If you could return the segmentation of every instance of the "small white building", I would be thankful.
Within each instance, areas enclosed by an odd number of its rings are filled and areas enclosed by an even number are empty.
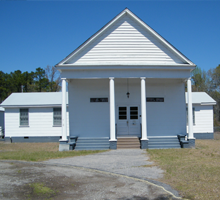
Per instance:
[[[177,136],[179,134],[186,134],[186,115],[185,84],[187,81],[188,121],[188,139],[189,147],[195,146],[195,139],[193,131],[193,110],[190,73],[196,66],[196,65],[129,10],[125,9],[79,47],[55,66],[61,72],[62,84],[62,127],[53,127],[53,119],[52,117],[53,103],[49,106],[41,107],[42,115],[39,119],[45,119],[39,125],[37,119],[33,122],[38,129],[37,133],[40,136],[51,136],[56,132],[58,137],[62,136],[60,143],[60,150],[68,150],[70,145],[76,141],[76,149],[115,149],[124,145],[135,147],[135,144],[130,141],[136,138],[141,148],[175,148],[179,147]],[[20,129],[16,134],[25,134],[29,137],[26,131],[27,115],[36,116],[40,108],[35,107],[22,110],[18,105],[12,112],[17,113],[14,121]],[[66,82],[68,82],[68,98],[66,94]],[[47,110],[49,115],[44,115],[42,110]],[[50,123],[50,128],[46,130],[46,123]],[[8,120],[7,115],[9,114],[6,107],[6,121]],[[18,124],[19,119],[23,124]],[[7,105],[4,101],[2,106]],[[69,143],[68,136],[71,138]],[[40,105],[37,101],[35,104]],[[29,123],[29,130],[31,127]],[[69,112],[68,116],[67,108]]]
[[[192,93],[193,113],[193,129],[194,137],[197,139],[214,139],[214,129],[213,125],[214,123],[213,118],[214,120],[213,113],[213,105],[216,105],[216,101],[210,97],[207,93],[203,92],[194,92]],[[188,104],[187,96],[187,92],[186,95],[186,104]],[[187,134],[188,132],[188,123],[187,125]]]
[[[61,120],[61,100],[62,100],[60,92],[52,92],[48,93],[40,92],[38,93],[13,93],[1,104],[5,109],[5,141],[18,142],[57,142],[60,140],[62,131]],[[67,113],[67,122],[68,120],[68,111]],[[69,136],[69,132],[67,129],[67,133]]]

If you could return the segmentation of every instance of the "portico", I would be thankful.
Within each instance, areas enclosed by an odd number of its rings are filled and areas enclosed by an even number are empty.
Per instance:
[[[156,79],[156,80],[147,79],[144,77],[126,79],[128,78],[119,78],[109,77],[109,79],[80,79],[74,80],[69,79],[70,89],[74,83],[74,85],[82,85],[83,82],[86,82],[83,88],[81,86],[81,92],[90,86],[92,92],[99,84],[106,87],[107,91],[102,91],[103,95],[100,95],[100,90],[98,96],[92,95],[90,97],[98,97],[100,102],[87,102],[87,105],[78,105],[77,107],[94,107],[105,106],[105,112],[101,108],[100,113],[104,114],[100,119],[100,125],[99,121],[93,122],[102,129],[106,133],[102,135],[109,138],[110,148],[115,149],[117,144],[117,137],[131,137],[135,136],[140,138],[141,146],[143,148],[147,148],[149,137],[157,136],[173,136],[179,134],[185,131],[178,132],[175,125],[169,129],[176,129],[176,132],[172,133],[166,133],[165,127],[171,125],[164,123],[163,125],[160,116],[158,116],[156,120],[152,121],[152,117],[155,118],[155,115],[161,115],[169,114],[169,108],[166,109],[167,105],[169,107],[173,104],[173,109],[177,109],[179,105],[175,108],[175,102],[168,102],[168,97],[164,94],[168,92],[160,92],[164,90],[172,91],[173,89],[169,89],[170,85],[179,84],[184,88],[184,81],[180,80],[166,80],[164,79],[160,80]],[[62,136],[61,143],[68,143],[66,121],[66,103],[65,105],[66,99],[66,80],[65,78],[61,80],[63,85],[62,90]],[[80,129],[80,126],[70,128],[70,136],[80,135],[73,131],[75,129],[82,133],[81,128],[86,132],[90,131],[84,128],[82,123]],[[189,127],[194,124],[190,122],[192,113],[192,109],[190,109],[190,100],[189,98],[188,120]],[[191,80],[188,78],[187,83],[189,97],[191,96],[190,84]],[[130,84],[129,89],[130,96],[128,99],[126,92],[128,79]],[[79,96],[80,88],[72,94],[78,96],[79,100],[84,98]],[[154,102],[150,101],[153,97],[160,100],[162,99],[165,102]],[[192,130],[189,134],[189,139],[194,141],[193,132]],[[73,112],[78,116],[80,115],[81,109],[77,109]],[[102,126],[102,120],[105,118],[109,119],[108,123],[105,119],[105,127]],[[161,111],[162,112],[154,113],[154,109],[160,107]],[[75,115],[73,121],[79,121]],[[157,128],[156,121],[162,129]],[[100,134],[93,133],[94,138]],[[107,98],[107,102],[101,102],[105,98]],[[174,119],[179,116],[174,116],[172,121],[175,122]],[[150,121],[149,128],[148,125],[148,117]],[[134,111],[130,110],[131,109],[138,108]],[[185,106],[181,109],[185,111]],[[134,112],[133,116],[131,116],[131,112]],[[90,119],[88,119],[87,123],[90,123]],[[72,107],[69,99],[70,108]],[[159,82],[156,86],[155,82]],[[186,104],[184,100],[182,104]],[[125,108],[127,110],[119,110]],[[148,135],[148,130],[150,131],[149,136]],[[74,108],[76,103],[73,103]],[[185,113],[183,113],[184,117],[185,119]],[[131,131],[128,132],[129,127]],[[172,96],[176,99],[175,95]],[[163,86],[167,84],[167,87]],[[71,113],[70,115],[70,121],[71,119]],[[171,118],[168,115],[167,118]],[[184,125],[184,121],[182,117],[183,123]],[[161,134],[162,130],[164,134]],[[87,133],[86,137],[89,137]],[[89,101],[89,96],[87,100]],[[156,129],[156,131],[151,131]],[[152,100],[155,101],[155,98]]]

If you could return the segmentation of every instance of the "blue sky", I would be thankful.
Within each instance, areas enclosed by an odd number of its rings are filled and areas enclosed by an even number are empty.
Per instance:
[[[55,65],[68,55],[92,35],[124,9],[127,7],[135,14],[156,31],[187,57],[201,68],[207,71],[211,68],[214,68],[220,64],[220,18],[219,14],[220,6],[220,1],[200,1],[196,0],[192,1],[185,1],[177,0],[170,1],[166,0],[162,1],[157,0],[127,1],[43,1],[0,1],[0,70],[6,73],[10,73],[16,70],[27,71],[34,71],[39,67],[44,68],[48,65]]]

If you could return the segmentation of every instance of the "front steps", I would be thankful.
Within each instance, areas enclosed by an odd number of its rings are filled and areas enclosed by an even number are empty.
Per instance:
[[[75,150],[102,150],[109,149],[110,147],[109,137],[97,138],[84,138],[79,137],[76,141]],[[181,148],[180,143],[177,137],[178,136],[174,137],[149,137],[148,140],[148,149],[162,149],[177,148]],[[140,149],[140,141],[138,137],[118,137],[117,140],[117,149]]]
[[[123,137],[119,138],[118,136],[117,141],[117,149],[140,149],[140,142],[138,137],[134,137],[128,138]]]
[[[76,142],[75,150],[102,150],[109,149],[110,145],[109,140],[110,139],[106,137],[100,138],[88,138],[82,137],[84,138],[78,137],[77,141]]]
[[[151,137],[147,139],[149,139],[148,142],[148,149],[162,149],[177,148],[181,148],[179,140],[178,140],[177,136],[175,137]]]

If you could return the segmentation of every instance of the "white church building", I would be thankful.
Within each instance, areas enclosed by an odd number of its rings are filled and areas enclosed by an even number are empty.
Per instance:
[[[125,9],[96,33],[69,55],[55,66],[61,72],[62,84],[62,98],[59,97],[61,108],[57,110],[62,120],[59,125],[60,146],[60,150],[67,150],[72,146],[78,149],[93,149],[93,147],[99,149],[114,149],[125,146],[134,146],[139,144],[139,148],[176,148],[177,135],[188,135],[186,148],[195,146],[195,136],[193,130],[193,126],[195,126],[194,113],[192,98],[190,73],[197,66],[150,27],[129,10]],[[212,107],[216,102],[208,96],[205,103],[210,113],[211,121],[212,125],[206,133],[213,133],[213,112]],[[50,112],[54,114],[56,110],[52,103],[47,102],[50,106]],[[26,109],[20,110],[25,116],[32,108]],[[185,83],[187,83],[187,93],[185,96]],[[7,105],[7,98],[1,106]],[[68,83],[68,96],[66,92],[67,81]],[[6,109],[6,125],[7,123],[7,107]],[[136,144],[131,142],[136,139]],[[201,105],[198,99],[197,105]],[[34,109],[37,113],[37,105]],[[23,130],[28,127],[21,127]],[[205,133],[199,130],[200,134]],[[55,120],[51,118],[51,123]],[[5,128],[7,133],[7,125]],[[56,125],[52,128],[57,128]]]

